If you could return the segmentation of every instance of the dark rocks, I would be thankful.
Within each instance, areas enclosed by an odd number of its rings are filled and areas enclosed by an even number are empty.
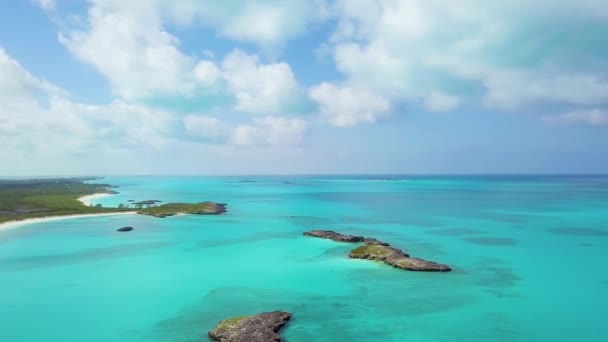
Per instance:
[[[374,245],[385,246],[389,246],[389,244],[378,240],[374,238],[364,238],[363,242],[367,245]]]
[[[303,235],[309,236],[328,239],[339,242],[348,242],[352,243],[361,242],[365,243],[367,245],[374,245],[389,246],[389,244],[378,240],[374,238],[368,238],[361,236],[347,235],[339,233],[329,230],[314,230],[312,231],[304,232]]]
[[[348,242],[352,243],[357,242],[363,242],[365,238],[361,236],[346,235],[342,234],[329,230],[314,230],[312,231],[302,233],[307,236],[309,236],[328,239],[339,242]]]
[[[365,244],[354,249],[348,254],[350,258],[381,261],[396,268],[413,271],[442,272],[452,271],[449,266],[417,258],[412,258],[405,252],[400,249],[392,247],[387,243],[378,240],[374,238],[368,238],[360,236],[346,235],[328,230],[312,230],[314,231],[305,232],[304,235],[329,239],[340,242],[362,242]]]
[[[125,226],[127,227],[123,227],[116,230],[119,232],[126,232],[131,231],[135,228],[129,226]]]
[[[275,311],[273,312],[262,313],[254,315],[238,317],[224,320],[218,323],[216,327],[208,333],[209,337],[215,341],[226,342],[280,342],[282,340],[278,332],[291,318],[291,314],[283,311]]]
[[[436,272],[448,272],[452,270],[449,266],[442,264],[417,258],[403,257],[393,259],[388,257],[384,262],[394,267],[406,270],[413,271]]]

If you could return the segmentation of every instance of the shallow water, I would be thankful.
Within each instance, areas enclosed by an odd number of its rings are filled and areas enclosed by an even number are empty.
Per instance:
[[[98,200],[106,206],[137,200],[189,201],[210,200],[229,203],[228,216],[181,216],[162,219],[140,216],[97,217],[46,222],[0,232],[0,341],[206,341],[206,332],[225,317],[279,309],[291,311],[295,318],[282,333],[288,341],[473,341],[608,340],[608,333],[602,325],[608,310],[608,177],[389,177],[385,180],[372,177],[124,177],[103,180],[119,187],[120,194]],[[345,258],[352,245],[306,237],[301,232],[318,228],[370,236],[387,241],[417,257],[449,264],[455,271],[441,274],[406,272],[373,262]],[[115,229],[128,224],[136,228],[130,233],[116,233]]]

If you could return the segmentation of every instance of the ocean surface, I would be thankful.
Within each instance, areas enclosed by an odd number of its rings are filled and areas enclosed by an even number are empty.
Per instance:
[[[134,200],[191,201],[210,200],[229,203],[227,216],[180,216],[161,219],[136,215],[74,219],[38,223],[0,232],[0,341],[12,342],[49,341],[124,341],[207,341],[206,333],[224,318],[280,309],[293,313],[295,319],[282,331],[286,341],[608,341],[608,330],[604,326],[608,313],[608,176],[561,176],[425,177],[419,176],[293,177],[108,177],[101,182],[119,186],[119,194],[97,200],[106,207]],[[353,245],[302,236],[302,232],[313,229],[328,229],[378,238],[421,258],[451,265],[452,273],[420,273],[397,270],[383,264],[346,258]],[[114,230],[129,224],[136,230],[120,234]]]

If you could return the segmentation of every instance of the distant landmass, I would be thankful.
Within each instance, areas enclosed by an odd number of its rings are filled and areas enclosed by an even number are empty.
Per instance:
[[[123,213],[130,212],[162,218],[179,214],[189,214],[212,215],[226,213],[226,204],[222,204],[208,201],[193,203],[170,203],[159,205],[160,200],[146,200],[132,203],[122,204],[116,207],[104,207],[100,204],[94,205],[87,205],[80,199],[86,196],[97,194],[113,194],[117,193],[112,185],[100,183],[90,183],[100,178],[86,177],[77,178],[61,178],[18,180],[0,180],[0,222],[19,221],[27,219],[72,215]]]

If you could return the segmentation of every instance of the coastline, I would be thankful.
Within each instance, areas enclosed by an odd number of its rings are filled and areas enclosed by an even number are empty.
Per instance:
[[[88,206],[90,206],[94,200],[112,195],[113,194],[105,193],[94,193],[96,194],[86,195],[78,198],[78,202],[79,201]]]
[[[62,220],[79,218],[96,217],[110,216],[119,215],[134,215],[138,213],[135,211],[130,211],[126,212],[103,213],[85,214],[66,215],[54,216],[49,216],[37,218],[31,218],[23,220],[15,221],[11,221],[0,223],[0,231],[11,230],[19,227],[25,225],[44,222],[58,220]]]

